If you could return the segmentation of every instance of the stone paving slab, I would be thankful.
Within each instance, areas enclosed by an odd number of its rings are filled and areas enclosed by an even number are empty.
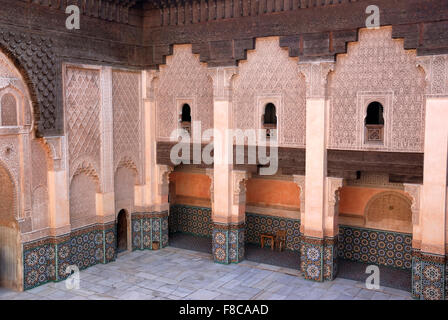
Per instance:
[[[223,265],[214,263],[211,254],[169,247],[158,251],[138,251],[122,254],[113,263],[96,265],[80,272],[80,288],[68,290],[65,282],[50,283],[22,292],[16,292],[0,288],[0,300],[114,300],[118,299],[141,300],[240,300],[317,300],[321,299],[336,300],[412,300],[409,292],[383,287],[378,290],[368,290],[364,283],[353,280],[338,278],[333,281],[321,283],[305,280],[298,270],[277,267],[255,262],[245,261],[239,264]]]

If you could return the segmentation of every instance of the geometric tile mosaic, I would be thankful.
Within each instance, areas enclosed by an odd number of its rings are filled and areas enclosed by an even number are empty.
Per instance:
[[[60,281],[65,279],[70,275],[66,272],[68,266],[75,265],[81,270],[99,263],[107,263],[115,260],[116,256],[116,230],[115,223],[97,224],[71,231],[69,234],[56,237],[49,237],[44,239],[23,244],[24,278],[24,290],[30,289],[50,281]]]
[[[343,226],[339,225],[338,251],[339,257],[348,260],[397,268],[410,270],[412,267],[412,234],[402,233],[380,230]]]
[[[213,229],[212,243],[213,249],[213,253],[214,261],[218,263],[224,264],[237,263],[241,262],[244,258],[245,251],[245,247],[244,224],[221,224],[215,223]]]
[[[321,282],[324,281],[331,281],[337,276],[337,237],[321,239],[303,236],[301,240],[301,262],[300,269],[305,279]]]
[[[163,212],[141,213],[133,213],[131,221],[132,225],[132,250],[140,250],[162,248],[168,246],[168,210]]]
[[[212,218],[212,213],[211,208],[203,207],[190,206],[186,205],[177,204],[170,207],[169,228],[171,233],[180,232],[195,235],[197,236],[210,237],[212,236],[213,225]]]
[[[286,230],[286,249],[293,251],[300,251],[300,245],[301,241],[300,232],[300,220],[296,219],[291,219],[251,213],[246,213],[246,241],[249,243],[260,245],[260,233],[268,233],[275,234],[279,230]],[[265,246],[270,247],[270,240],[265,242]]]
[[[446,273],[445,256],[434,255],[434,254],[423,253],[418,250],[413,250],[412,267],[412,294],[413,298],[423,300],[444,300],[446,296]]]

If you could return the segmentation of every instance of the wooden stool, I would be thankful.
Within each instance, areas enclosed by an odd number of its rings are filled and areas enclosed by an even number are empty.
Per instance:
[[[275,241],[277,248],[281,251],[283,250],[286,244],[286,230],[278,230],[276,234]]]
[[[267,233],[261,233],[260,236],[261,248],[264,248],[264,243],[266,239],[270,239],[271,241],[271,249],[274,250],[275,235]]]

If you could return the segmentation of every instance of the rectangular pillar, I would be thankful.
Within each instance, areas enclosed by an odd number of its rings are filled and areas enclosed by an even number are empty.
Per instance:
[[[214,261],[218,263],[239,263],[244,257],[244,240],[245,198],[245,188],[240,185],[243,181],[246,173],[243,171],[233,171],[233,136],[229,134],[229,129],[232,129],[232,111],[231,78],[236,72],[236,68],[229,68],[219,67],[209,69],[209,74],[213,80],[214,90],[214,156],[212,206],[212,218],[214,225],[212,233],[213,251]]]
[[[326,179],[327,163],[326,138],[326,130],[327,112],[326,99],[323,97],[307,98],[306,119],[306,160],[305,193],[305,213],[302,217],[304,226],[303,229],[301,255],[301,270],[306,279],[317,281],[326,281],[333,280],[337,272],[336,260],[337,258],[337,226],[334,225],[335,219],[334,210],[330,210],[328,205],[332,196],[328,192],[331,188],[331,180]]]
[[[445,268],[445,255],[447,202],[447,174],[448,152],[448,132],[446,124],[448,117],[448,97],[427,97],[426,103],[424,163],[424,173],[421,204],[421,248],[414,248],[413,265],[413,297],[427,300],[443,300],[445,296]]]

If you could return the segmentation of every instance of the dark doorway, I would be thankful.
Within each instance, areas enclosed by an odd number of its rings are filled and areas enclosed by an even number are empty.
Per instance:
[[[126,212],[125,210],[121,210],[118,215],[117,220],[117,248],[119,253],[127,250],[127,221]]]

